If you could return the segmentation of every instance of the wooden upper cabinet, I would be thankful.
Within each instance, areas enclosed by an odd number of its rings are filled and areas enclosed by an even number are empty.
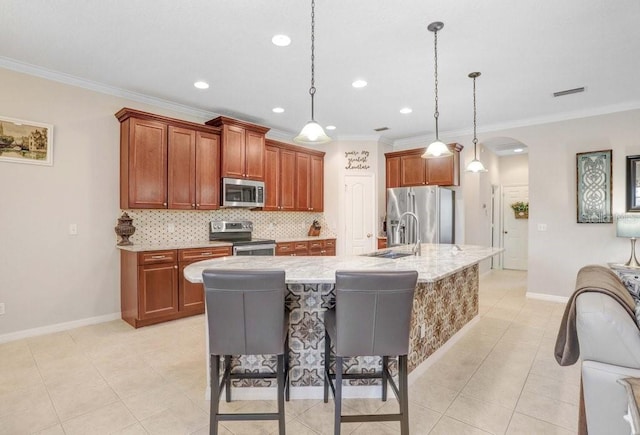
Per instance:
[[[266,143],[265,185],[266,197],[264,210],[289,211],[323,211],[324,157],[324,152],[317,151],[268,139]]]
[[[121,164],[121,183],[120,188],[121,208],[147,208],[154,209],[167,207],[167,124],[146,119],[128,118],[121,124],[121,146],[120,150]]]
[[[459,186],[459,156],[460,152],[463,148],[461,144],[453,143],[448,145],[454,154],[449,156],[436,158],[424,159],[421,157],[424,152],[425,148],[400,151],[385,154],[386,158],[386,188],[417,186],[424,185]]]
[[[265,177],[265,135],[269,128],[222,116],[206,122],[206,124],[222,128],[221,147],[221,177],[242,178],[263,181]]]
[[[280,197],[280,211],[291,211],[295,210],[295,190],[296,186],[295,182],[296,166],[296,153],[297,152],[285,149],[280,149],[280,173],[279,177]]]
[[[196,209],[203,210],[209,210],[218,209],[220,204],[219,198],[220,192],[220,172],[219,168],[220,156],[220,136],[217,134],[202,132],[196,132],[195,163],[196,163],[195,178],[195,195]]]
[[[280,165],[280,148],[268,145],[265,148],[265,198],[263,210],[268,211],[272,211],[279,210],[280,198]]]
[[[168,208],[173,209],[195,209],[195,170],[196,162],[195,157],[196,139],[196,135],[195,131],[187,129],[169,126],[168,131]]]
[[[310,180],[311,170],[311,162],[310,155],[306,153],[298,152],[296,154],[296,191],[295,206],[297,210],[310,211],[311,207],[311,184]]]
[[[386,187],[388,188],[401,187],[400,173],[400,157],[392,157],[386,159]]]
[[[414,154],[412,155],[405,155],[400,157],[400,173],[401,177],[400,186],[409,186],[422,185],[426,184],[426,172],[427,168],[426,163],[426,159],[421,158],[421,154]]]
[[[120,207],[124,209],[148,208],[155,209],[217,209],[219,205],[219,164],[220,128],[203,125],[124,108],[115,115],[121,123]]]
[[[318,212],[323,211],[323,166],[324,158],[312,155],[310,165],[310,207],[311,211]]]

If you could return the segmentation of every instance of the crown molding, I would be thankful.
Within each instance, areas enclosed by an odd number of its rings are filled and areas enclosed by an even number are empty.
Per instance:
[[[123,98],[133,101],[151,105],[205,119],[210,119],[221,115],[214,112],[199,109],[151,96],[88,80],[64,73],[21,62],[15,60],[0,56],[0,67],[57,82],[105,94]]]

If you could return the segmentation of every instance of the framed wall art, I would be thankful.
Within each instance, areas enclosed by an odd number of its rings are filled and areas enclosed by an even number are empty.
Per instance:
[[[627,180],[626,189],[626,211],[631,212],[640,212],[640,155],[626,156],[626,182]]]
[[[4,117],[0,116],[0,162],[22,163],[52,166],[53,162],[53,125]]]
[[[612,209],[612,150],[602,150],[576,154],[577,160],[577,223],[613,223]]]

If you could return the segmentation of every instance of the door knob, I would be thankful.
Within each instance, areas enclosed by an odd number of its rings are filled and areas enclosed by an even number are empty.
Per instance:
[[[371,233],[367,233],[367,238],[371,238],[372,236],[372,234]]]
[[[504,234],[507,234],[508,232],[509,231],[504,231]]]

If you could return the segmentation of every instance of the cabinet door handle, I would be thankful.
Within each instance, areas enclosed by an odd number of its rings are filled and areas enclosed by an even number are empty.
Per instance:
[[[173,268],[178,269],[178,266],[176,265],[173,266],[175,267]]]
[[[155,255],[150,258],[155,259],[163,259],[167,257],[164,255]]]
[[[163,206],[167,207],[165,206],[167,206],[167,202],[163,202]]]
[[[213,254],[210,252],[204,252],[206,253],[201,253],[200,256],[204,256],[211,255]]]
[[[200,204],[198,203],[197,202],[196,207],[200,207]]]
[[[195,208],[196,204],[195,206],[195,203],[193,203],[191,204],[192,208]]]

